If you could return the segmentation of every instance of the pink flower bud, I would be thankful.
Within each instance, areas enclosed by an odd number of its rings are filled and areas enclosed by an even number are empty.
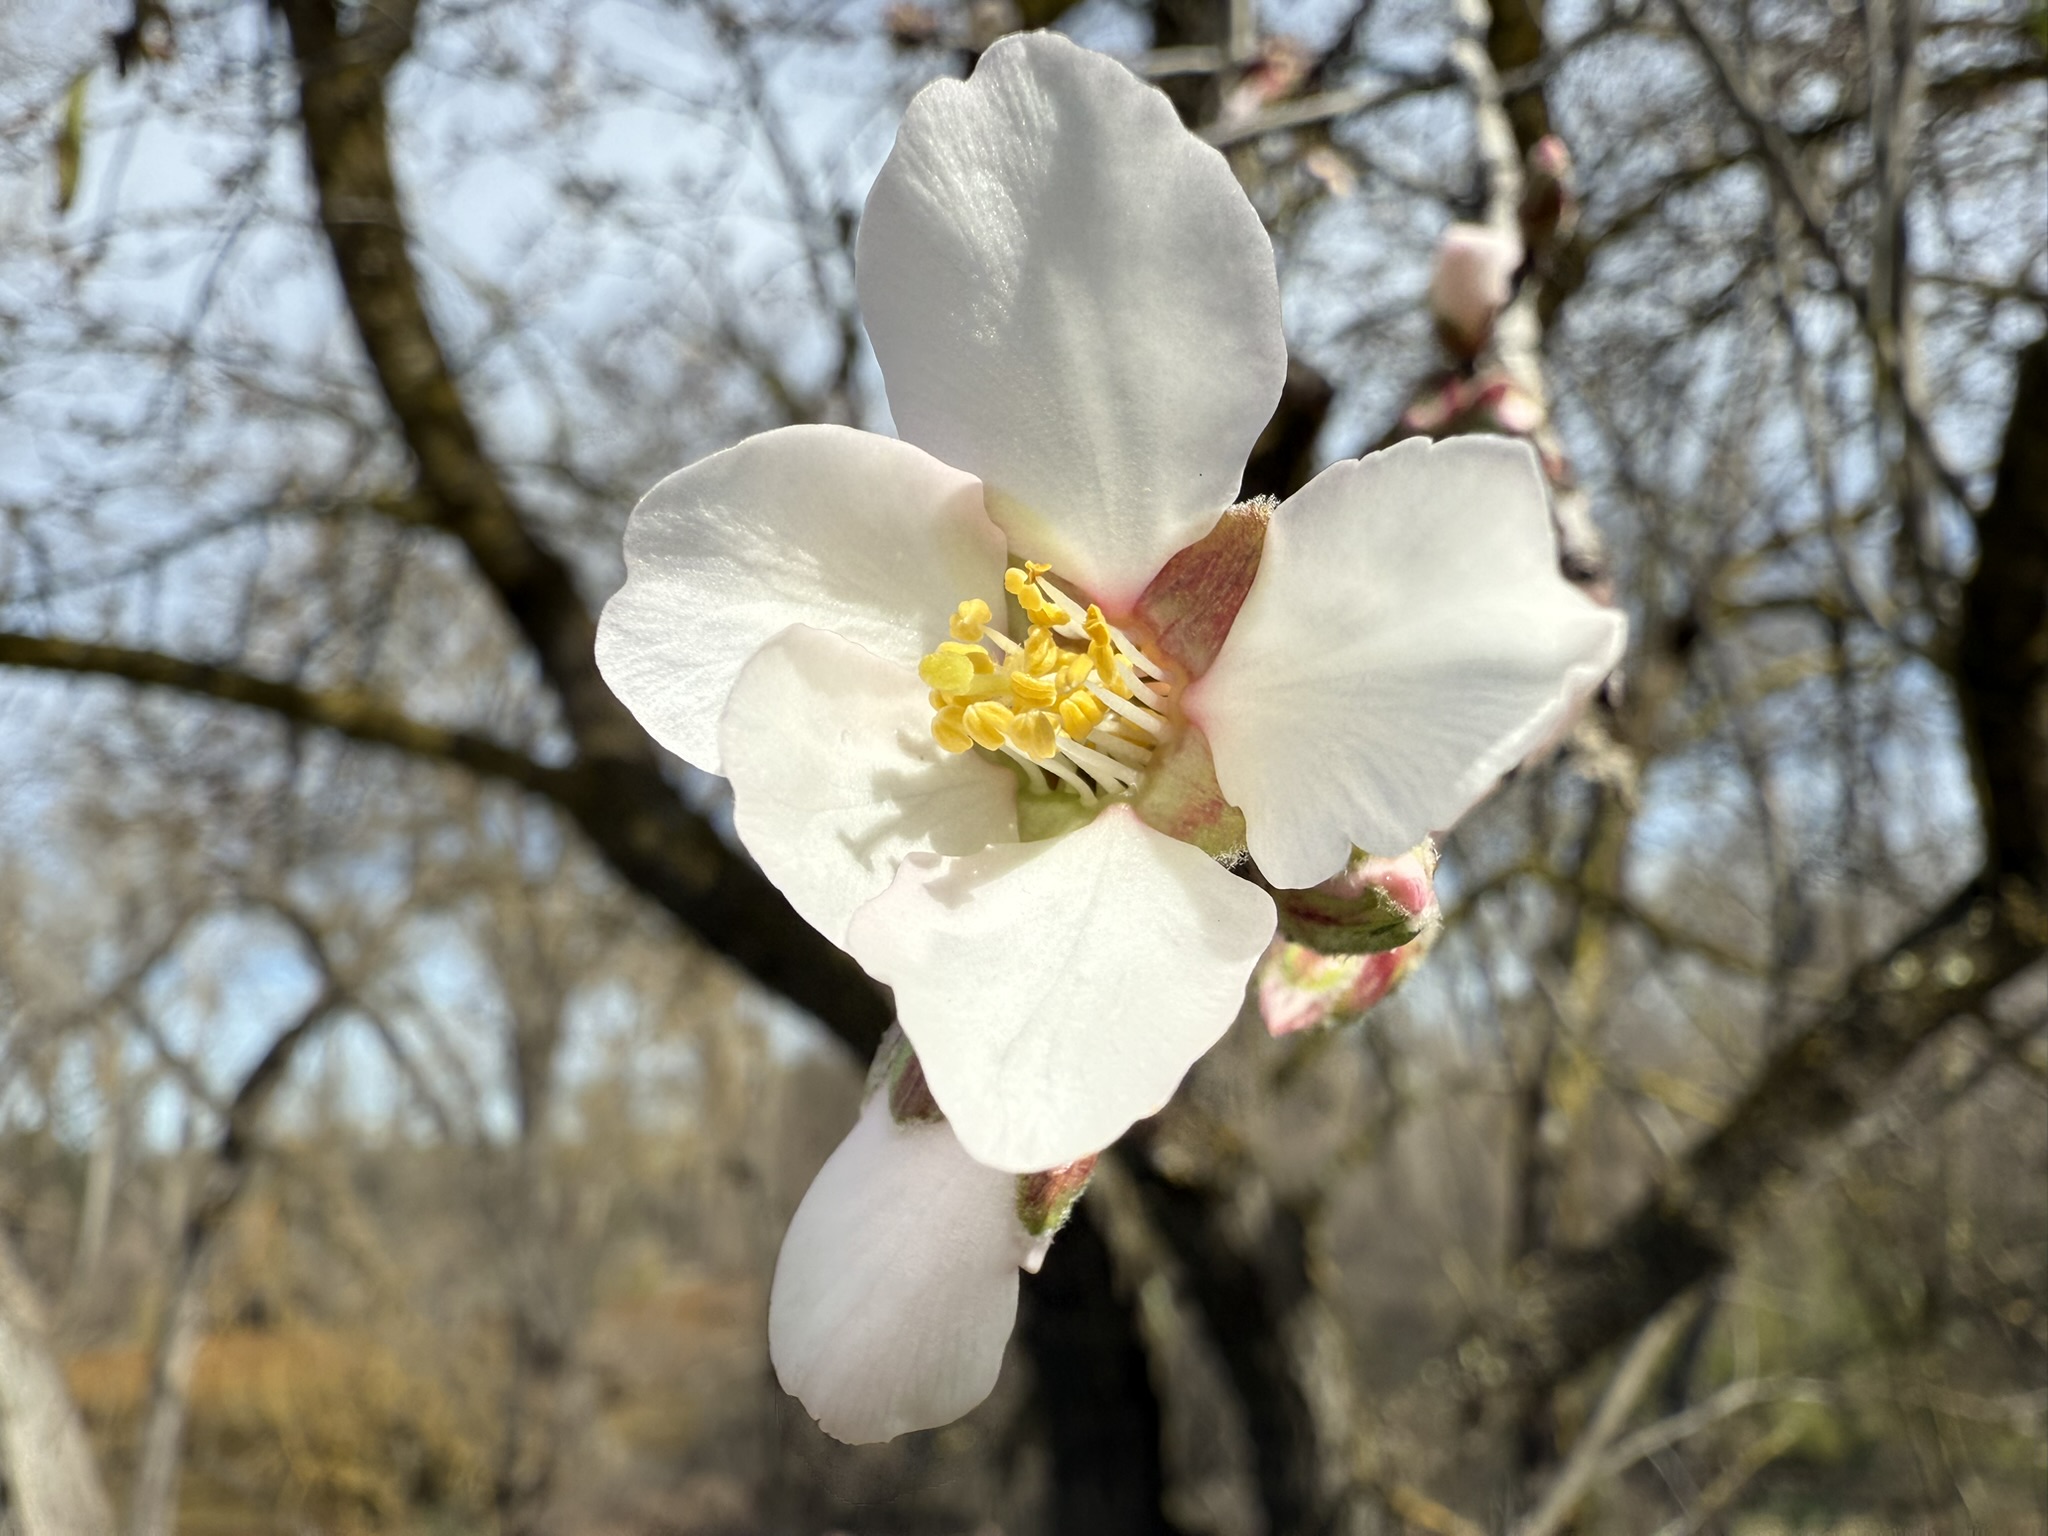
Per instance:
[[[1422,938],[1400,947],[1375,953],[1331,956],[1285,940],[1277,940],[1260,969],[1257,992],[1262,1019],[1273,1037],[1351,1023],[1388,995],[1409,972],[1431,940]]]
[[[1539,253],[1572,233],[1578,214],[1571,157],[1563,140],[1553,133],[1532,144],[1526,159],[1524,193],[1517,213],[1526,247]]]
[[[1520,240],[1482,225],[1452,224],[1439,239],[1427,297],[1443,344],[1458,357],[1468,360],[1476,357],[1489,340],[1496,318],[1512,297],[1514,277],[1521,263],[1523,254]]]
[[[1479,431],[1527,438],[1545,423],[1546,415],[1541,405],[1516,383],[1497,372],[1482,371],[1471,378],[1454,372],[1426,390],[1404,414],[1401,422],[1408,432],[1441,438]]]
[[[1227,93],[1220,108],[1219,122],[1227,126],[1249,120],[1266,106],[1294,95],[1306,80],[1316,56],[1305,45],[1290,38],[1276,37],[1261,40],[1258,54],[1246,68],[1238,81]]]
[[[1353,955],[1393,950],[1433,932],[1440,919],[1432,881],[1437,857],[1433,842],[1426,840],[1411,851],[1393,858],[1356,853],[1344,872],[1310,889],[1274,891],[1282,937],[1326,955]]]

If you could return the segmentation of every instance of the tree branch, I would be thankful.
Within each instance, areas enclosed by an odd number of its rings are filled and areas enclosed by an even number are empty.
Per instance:
[[[893,1014],[889,997],[853,961],[803,922],[776,889],[683,804],[664,775],[661,754],[596,671],[595,624],[564,561],[533,538],[467,412],[423,303],[389,153],[383,81],[410,44],[414,7],[396,0],[364,12],[361,24],[343,35],[333,0],[282,0],[300,80],[300,113],[319,212],[347,303],[375,375],[414,459],[432,523],[458,538],[528,644],[562,707],[578,761],[555,795],[619,874],[760,981],[818,1017],[859,1052],[871,1052]]]
[[[391,747],[415,756],[446,762],[559,799],[575,776],[572,771],[547,767],[485,738],[419,721],[358,689],[312,690],[149,650],[0,631],[0,664],[121,679],[262,709],[301,725],[330,729],[358,741]]]
[[[1805,234],[1825,258],[1842,293],[1850,300],[1874,354],[1881,389],[1894,396],[1910,443],[1958,506],[1969,507],[1968,487],[1944,459],[1932,435],[1897,333],[1873,298],[1870,286],[1853,275],[1846,251],[1829,226],[1827,203],[1809,174],[1798,145],[1767,108],[1760,89],[1731,49],[1701,19],[1692,0],[1669,0],[1681,28],[1703,54],[1720,91],[1757,144],[1764,169],[1791,206]]]
[[[822,1020],[859,1052],[871,1051],[891,1017],[887,996],[840,951],[800,920],[772,884],[683,806],[665,780],[657,788],[602,761],[550,767],[483,737],[421,722],[359,690],[309,690],[223,667],[138,649],[14,633],[0,633],[0,664],[116,678],[265,710],[298,724],[332,730],[356,741],[398,749],[429,761],[449,763],[545,796],[570,815],[622,877],[667,908],[713,947]]]
[[[1474,1356],[1493,1356],[1492,1373],[1540,1387],[1554,1384],[1639,1325],[1679,1293],[1727,1264],[1759,1204],[1833,1134],[1870,1106],[1919,1046],[1952,1020],[1977,1008],[1990,993],[2048,952],[2048,917],[2038,891],[2019,880],[1974,882],[1883,956],[1865,964],[1823,1016],[1777,1054],[1720,1128],[1680,1163],[1606,1242],[1598,1247],[1560,1253],[1525,1279],[1505,1316],[1480,1329]],[[1491,1394],[1482,1369],[1468,1385],[1474,1402]]]
[[[1535,1257],[1506,1304],[1477,1325],[1456,1354],[1457,1396],[1477,1416],[1525,1391],[1552,1386],[1645,1323],[1675,1296],[1727,1265],[1762,1204],[1831,1138],[1872,1106],[1917,1050],[1952,1021],[1978,1010],[1991,993],[2048,954],[2048,614],[2048,339],[2023,353],[1994,501],[1982,519],[1979,567],[1964,589],[1958,702],[1985,806],[1988,862],[1979,876],[1884,953],[1861,966],[1820,1016],[1774,1056],[1723,1125],[1682,1160],[1602,1245]]]
[[[2014,399],[1993,496],[1978,525],[1979,562],[1966,586],[1956,668],[1962,714],[1977,779],[1989,860],[1994,869],[2022,876],[2038,889],[2048,888],[2048,336],[2021,351]]]

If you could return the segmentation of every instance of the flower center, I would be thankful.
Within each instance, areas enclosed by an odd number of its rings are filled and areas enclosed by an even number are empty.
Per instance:
[[[945,751],[961,753],[976,747],[1005,754],[1023,766],[1040,789],[1066,786],[1088,803],[1132,788],[1170,731],[1165,671],[1090,604],[1077,622],[1075,602],[1044,579],[1050,567],[1029,562],[1005,572],[1005,585],[1029,623],[1022,643],[993,626],[989,606],[977,598],[960,602],[948,622],[951,639],[923,658],[918,673],[931,690],[932,735]]]

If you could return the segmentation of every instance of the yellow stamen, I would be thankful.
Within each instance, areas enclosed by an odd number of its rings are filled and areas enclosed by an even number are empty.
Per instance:
[[[1061,721],[1068,735],[1076,741],[1084,741],[1107,713],[1107,707],[1092,693],[1082,690],[1070,694],[1058,704],[1058,710]]]
[[[949,633],[956,642],[980,641],[985,627],[993,618],[989,604],[979,599],[968,599],[959,603],[949,622]]]
[[[1044,674],[1060,661],[1062,652],[1049,628],[1035,625],[1029,632],[1023,651],[1023,660],[1028,671],[1036,676]]]
[[[1007,706],[993,702],[978,702],[965,707],[962,718],[963,727],[976,744],[990,750],[996,750],[1006,742],[1017,718]]]
[[[1002,750],[1039,762],[1093,803],[1093,791],[1120,793],[1131,788],[1147,763],[1165,722],[1151,710],[1133,702],[1133,650],[1093,604],[1078,627],[1086,637],[1086,650],[1072,648],[1074,621],[1065,607],[1055,605],[1039,582],[1051,567],[1027,561],[1004,572],[1004,587],[1030,621],[1021,645],[996,626],[990,604],[975,598],[958,603],[946,622],[950,637],[922,660],[919,667],[933,712],[931,734],[945,751]],[[1140,724],[1141,735],[1121,718],[1102,731],[1113,710]],[[1160,670],[1141,658],[1135,663],[1148,677]],[[1143,691],[1144,699],[1157,707],[1156,691]]]
[[[924,656],[919,665],[918,674],[929,688],[947,694],[958,693],[967,687],[974,677],[976,670],[967,656],[956,651],[942,649]]]
[[[1009,736],[1014,745],[1034,759],[1044,760],[1053,757],[1058,750],[1057,741],[1058,722],[1053,714],[1044,710],[1032,710],[1015,716]]]
[[[976,742],[963,724],[964,709],[958,705],[948,705],[937,710],[929,727],[935,740],[947,753],[959,754],[970,750]]]
[[[1050,676],[1035,676],[1020,672],[1011,674],[1010,683],[1011,691],[1020,703],[1029,708],[1042,708],[1052,706],[1057,698],[1057,684]]]
[[[966,656],[976,675],[985,675],[995,670],[995,663],[984,647],[978,644],[951,641],[942,643],[938,648],[941,653]]]

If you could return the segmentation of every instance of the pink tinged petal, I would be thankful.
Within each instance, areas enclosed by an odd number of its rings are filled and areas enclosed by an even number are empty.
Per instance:
[[[761,433],[662,480],[635,508],[625,533],[626,584],[605,606],[597,638],[597,663],[615,693],[664,747],[706,771],[721,772],[717,729],[734,679],[753,652],[792,623],[828,630],[910,668],[943,634],[944,619],[963,598],[980,597],[1000,611],[1005,540],[984,514],[979,482],[906,443],[838,426],[813,425]]]
[[[1196,850],[1145,825],[1129,807],[1115,804],[1085,826],[1049,841],[993,847],[961,859],[912,854],[888,891],[854,915],[846,945],[872,975],[895,989],[899,1020],[917,1052],[931,1091],[970,1155],[994,1167],[1025,1173],[1074,1161],[1113,1143],[1133,1122],[1164,1107],[1189,1067],[1221,1037],[1242,1005],[1247,977],[1275,931],[1272,898]]]
[[[1482,225],[1458,223],[1448,227],[1437,243],[1427,299],[1446,345],[1460,357],[1475,357],[1490,335],[1495,320],[1512,296],[1514,275],[1524,256],[1520,239]]]
[[[986,482],[991,512],[1019,554],[1050,563],[1115,615],[1176,550],[1200,537],[1235,499],[1245,460],[1278,399],[1286,364],[1272,245],[1222,156],[1187,133],[1164,96],[1112,61],[1049,33],[1004,38],[986,53],[969,81],[937,81],[914,99],[868,201],[856,248],[859,295],[899,433]]]
[[[980,754],[947,754],[932,739],[927,688],[913,670],[825,631],[795,625],[767,643],[748,661],[734,684],[720,731],[720,755],[733,787],[735,829],[743,845],[805,920],[842,945],[852,912],[887,888],[901,859],[910,852],[961,854],[1016,839],[1016,775]]]
[[[1530,448],[1505,439],[1470,437],[1432,445],[1415,439],[1327,470],[1275,512],[1252,589],[1212,669],[1189,689],[1183,706],[1209,739],[1220,789],[1246,816],[1249,852],[1274,885],[1305,888],[1342,870],[1353,846],[1381,852],[1409,847],[1461,816],[1619,662],[1626,640],[1626,619],[1593,603],[1562,578],[1543,484]]]
[[[1177,551],[1152,580],[1133,606],[1132,625],[1143,634],[1147,654],[1175,665],[1190,678],[1199,677],[1214,660],[1256,575],[1272,507],[1263,501],[1232,506],[1200,540]]]
[[[872,1443],[949,1422],[978,1405],[993,1389],[1014,1319],[1019,1271],[1037,1244],[1018,1219],[1015,1179],[971,1160],[944,1122],[895,1124],[884,1094],[876,1094],[806,1192],[784,1239],[770,1292],[769,1349],[778,1379],[833,1437],[851,1443]]]

